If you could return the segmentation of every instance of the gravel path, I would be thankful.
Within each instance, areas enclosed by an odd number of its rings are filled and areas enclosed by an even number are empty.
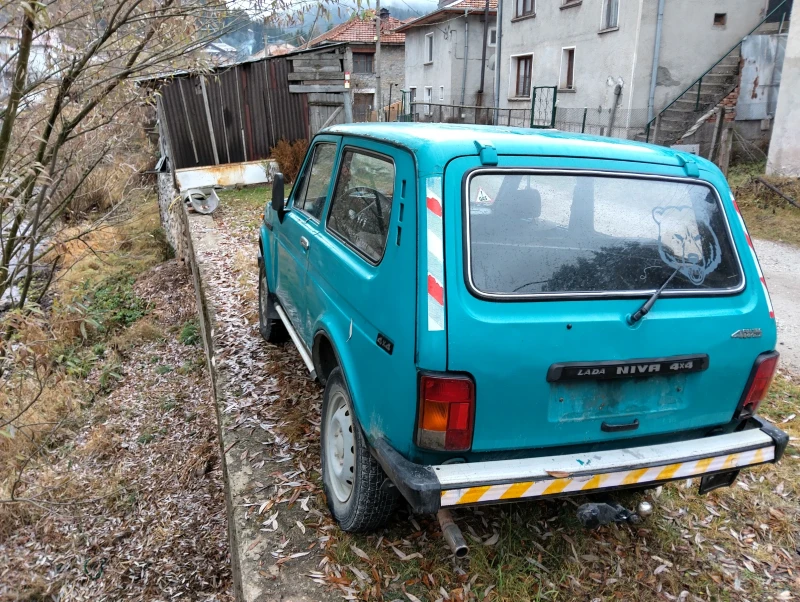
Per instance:
[[[761,240],[754,241],[759,260],[767,282],[778,325],[778,349],[781,354],[781,366],[800,376],[800,313],[800,249],[791,245]]]

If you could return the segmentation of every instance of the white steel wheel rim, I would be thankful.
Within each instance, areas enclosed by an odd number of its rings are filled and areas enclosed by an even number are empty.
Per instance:
[[[349,499],[353,488],[355,463],[354,458],[355,441],[353,431],[353,423],[350,410],[342,393],[338,392],[333,395],[329,417],[326,423],[325,451],[330,485],[334,495],[339,502],[344,503]]]
[[[265,274],[262,274],[260,278],[260,286],[259,297],[260,309],[261,309],[259,318],[262,326],[266,326],[268,318],[267,314],[268,308],[268,292]]]

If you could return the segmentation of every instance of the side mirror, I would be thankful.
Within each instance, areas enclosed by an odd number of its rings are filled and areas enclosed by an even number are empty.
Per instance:
[[[271,206],[273,210],[278,216],[279,220],[282,220],[285,213],[284,178],[282,173],[278,172],[274,174],[273,178]]]

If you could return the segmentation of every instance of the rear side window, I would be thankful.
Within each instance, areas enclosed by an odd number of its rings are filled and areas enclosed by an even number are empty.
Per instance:
[[[743,286],[742,270],[730,238],[726,219],[716,192],[704,184],[675,180],[596,175],[507,171],[500,173],[480,172],[468,178],[466,224],[469,284],[479,293],[508,296],[562,294],[633,294],[657,289],[675,272],[664,292],[697,293],[715,291],[735,291]]]
[[[321,215],[325,202],[333,172],[334,163],[336,155],[336,144],[317,144],[314,149],[314,154],[300,184],[300,188],[294,202],[294,206],[302,210],[318,220]]]
[[[343,155],[328,219],[328,229],[361,254],[372,263],[379,263],[383,255],[387,238],[392,205],[395,177],[394,163],[386,157],[346,149]]]

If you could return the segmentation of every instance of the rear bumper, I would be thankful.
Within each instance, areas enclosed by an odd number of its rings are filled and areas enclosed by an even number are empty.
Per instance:
[[[755,428],[747,430],[675,443],[536,458],[427,466],[413,463],[402,457],[383,437],[374,442],[373,453],[393,483],[418,513],[433,513],[444,507],[493,503],[525,499],[572,495],[603,490],[627,488],[731,471],[750,466],[779,461],[788,443],[788,434],[756,416],[750,420]]]

